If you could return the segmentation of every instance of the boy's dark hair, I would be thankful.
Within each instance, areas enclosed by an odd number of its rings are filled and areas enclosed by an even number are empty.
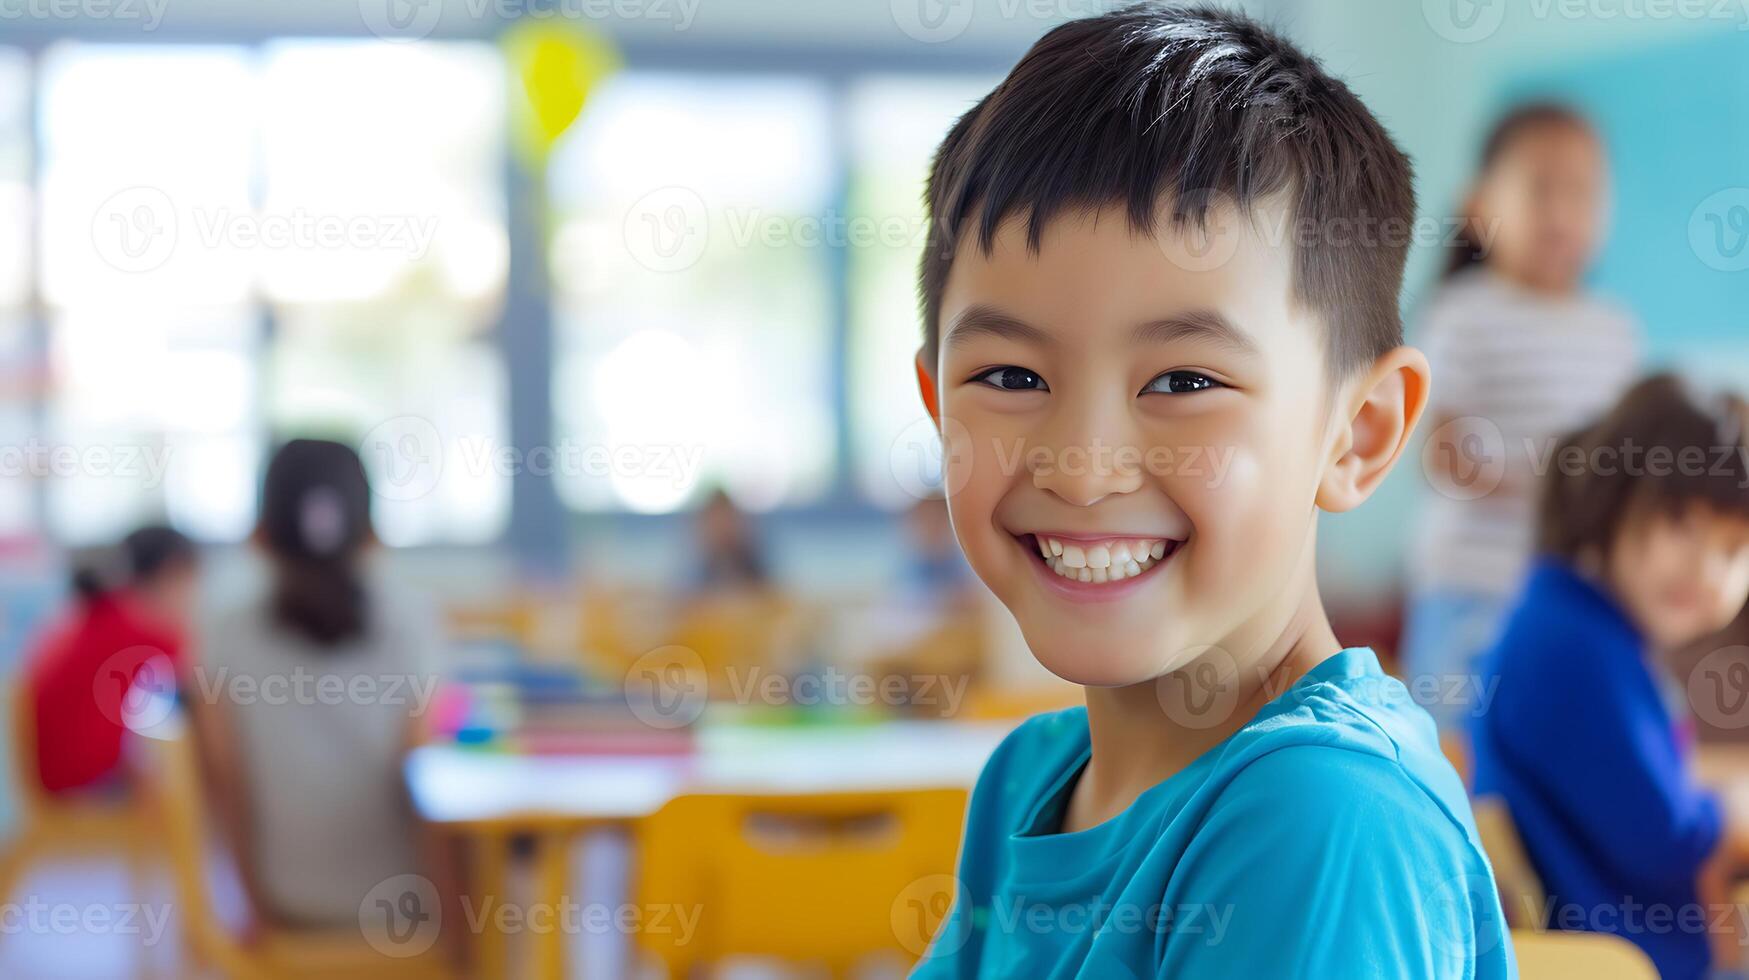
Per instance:
[[[1120,203],[1136,231],[1152,235],[1161,204],[1170,205],[1173,225],[1204,227],[1211,201],[1226,197],[1245,216],[1265,197],[1287,194],[1296,252],[1294,295],[1326,321],[1330,367],[1341,375],[1402,343],[1398,295],[1415,212],[1410,163],[1374,116],[1346,86],[1277,34],[1242,15],[1209,7],[1146,3],[1057,26],[1035,44],[1000,85],[957,121],[937,151],[927,189],[929,235],[920,270],[926,357],[933,361],[939,340],[941,299],[956,250],[967,234],[988,254],[1000,223],[1014,215],[1027,216],[1029,246],[1037,249],[1045,225],[1061,211]],[[1336,223],[1369,222],[1377,232],[1363,240],[1352,223],[1338,236]]]
[[[1520,137],[1547,128],[1567,128],[1595,136],[1595,130],[1586,117],[1573,108],[1554,102],[1535,102],[1517,106],[1497,120],[1483,144],[1478,163],[1477,180],[1481,179],[1507,149]],[[1471,226],[1473,220],[1467,215],[1456,239],[1447,249],[1442,278],[1449,278],[1468,268],[1481,264],[1487,258],[1482,239]]]
[[[1703,398],[1675,374],[1659,374],[1640,381],[1599,421],[1562,439],[1551,458],[1552,467],[1542,487],[1537,545],[1540,552],[1574,562],[1607,555],[1630,516],[1649,513],[1679,516],[1692,504],[1705,504],[1719,512],[1749,518],[1749,407],[1739,395],[1724,394]]]

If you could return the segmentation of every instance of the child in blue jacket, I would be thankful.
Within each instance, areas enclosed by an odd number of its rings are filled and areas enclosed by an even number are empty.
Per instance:
[[[1566,439],[1549,458],[1536,562],[1487,664],[1497,684],[1493,701],[1474,721],[1475,791],[1504,798],[1548,896],[1548,907],[1534,912],[1552,928],[1615,933],[1642,946],[1666,978],[1703,977],[1713,969],[1738,969],[1742,949],[1723,883],[1749,866],[1749,853],[1715,797],[1695,784],[1686,737],[1667,704],[1659,656],[1725,628],[1749,598],[1749,411],[1738,397],[1702,398],[1668,374],[1638,383],[1604,420]]]

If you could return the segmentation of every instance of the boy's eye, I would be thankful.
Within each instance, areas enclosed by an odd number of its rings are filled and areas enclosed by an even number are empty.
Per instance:
[[[1050,391],[1042,377],[1027,369],[1013,366],[1004,366],[991,369],[976,376],[973,381],[1004,390],[1027,390]]]
[[[1206,390],[1218,387],[1225,387],[1221,383],[1195,371],[1178,370],[1163,373],[1151,381],[1144,388],[1141,394],[1154,393],[1180,394]]]

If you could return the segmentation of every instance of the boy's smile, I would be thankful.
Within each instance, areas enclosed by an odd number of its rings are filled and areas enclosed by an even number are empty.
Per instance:
[[[1293,248],[1263,240],[1253,224],[1230,212],[1210,212],[1207,234],[1162,220],[1153,238],[1134,231],[1120,208],[1066,213],[1045,226],[1037,251],[1027,249],[1025,220],[1005,222],[987,255],[972,243],[959,249],[942,297],[940,353],[934,368],[941,412],[971,445],[951,447],[947,484],[955,532],[974,570],[1014,613],[1036,657],[1065,679],[1100,687],[1137,683],[1180,668],[1212,644],[1242,659],[1275,641],[1312,594],[1314,501],[1334,444],[1322,325],[1292,300]],[[1209,235],[1220,236],[1219,253],[1231,257],[1208,268],[1176,257],[1209,254]]]

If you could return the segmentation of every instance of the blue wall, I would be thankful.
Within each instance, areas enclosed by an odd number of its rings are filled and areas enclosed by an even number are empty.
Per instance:
[[[1563,69],[1529,75],[1506,86],[1500,105],[1529,98],[1550,96],[1582,108],[1599,126],[1613,162],[1615,208],[1609,241],[1592,274],[1598,288],[1630,306],[1643,319],[1651,358],[1749,388],[1749,33],[1735,32],[1582,62]]]

